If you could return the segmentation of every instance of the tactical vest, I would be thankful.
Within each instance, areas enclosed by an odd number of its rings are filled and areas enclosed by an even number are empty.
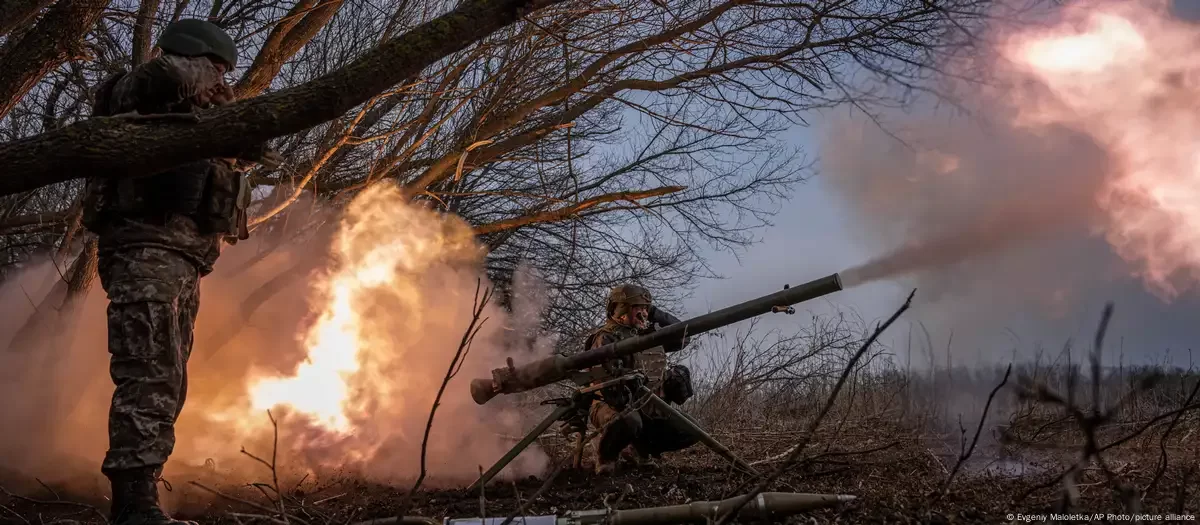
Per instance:
[[[126,218],[163,225],[173,214],[192,218],[202,235],[222,235],[230,244],[248,238],[247,211],[251,197],[249,184],[245,174],[223,159],[204,159],[183,164],[149,176],[87,179],[84,191],[81,224],[94,233],[101,233],[106,223],[117,218]],[[110,106],[113,88],[127,73],[110,76],[97,89],[97,103],[93,110],[94,116],[110,116],[115,110]],[[139,104],[135,109],[143,113],[187,112],[193,109],[190,101],[183,101],[168,107],[160,107],[154,104]],[[137,78],[136,82],[150,82],[145,78]]]
[[[664,380],[667,368],[667,355],[662,346],[658,346],[635,354],[631,358],[621,359],[618,366],[640,370],[647,377],[647,386],[651,391],[656,391]],[[606,325],[589,336],[585,343],[585,349],[591,348],[595,339],[605,332],[614,336],[614,340],[618,341],[637,336],[636,331],[623,327],[616,329]]]
[[[90,230],[99,233],[105,224],[115,218],[128,218],[153,223],[164,222],[171,215],[186,216],[195,221],[201,235],[222,235],[231,243],[248,238],[247,215],[246,210],[250,202],[250,188],[245,174],[232,168],[225,160],[205,159],[184,164],[156,174],[144,177],[94,178],[88,180],[84,195],[82,224]]]

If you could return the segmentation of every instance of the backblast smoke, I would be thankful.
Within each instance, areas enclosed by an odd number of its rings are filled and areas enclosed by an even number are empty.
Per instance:
[[[202,280],[201,313],[197,326],[185,409],[178,423],[175,448],[163,477],[176,480],[215,477],[209,483],[261,481],[271,474],[239,450],[267,458],[272,455],[274,429],[266,411],[278,421],[280,474],[294,483],[306,475],[311,483],[338,474],[405,486],[419,474],[422,441],[433,400],[470,321],[477,291],[489,286],[481,266],[483,249],[464,220],[411,205],[392,186],[380,185],[361,193],[340,217],[338,230],[330,242],[301,243],[255,263],[256,243],[248,241],[227,249],[213,274]],[[21,430],[0,436],[0,463],[7,471],[2,482],[43,480],[102,495],[105,484],[98,471],[107,443],[106,418],[113,385],[107,376],[103,290],[97,285],[74,314],[51,314],[52,308],[6,317],[5,342],[30,319],[42,319],[40,332],[0,351],[0,394],[17,401],[0,405],[0,427]],[[554,342],[536,334],[541,302],[535,276],[521,275],[513,302],[514,317],[493,302],[484,310],[482,324],[460,368],[443,395],[427,446],[428,485],[470,483],[480,467],[498,459],[513,443],[505,436],[521,434],[527,422],[510,406],[477,407],[470,399],[466,382],[511,355],[520,360],[543,356]],[[247,319],[238,305],[263,284],[300,261],[328,256],[329,264],[277,292]],[[37,304],[44,294],[37,287],[57,275],[48,263],[12,281],[2,290],[6,305]],[[538,474],[545,467],[545,455],[533,447],[501,476]]]

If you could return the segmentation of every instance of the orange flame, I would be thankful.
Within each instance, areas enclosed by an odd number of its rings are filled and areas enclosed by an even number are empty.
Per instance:
[[[425,486],[453,486],[475,480],[480,465],[490,465],[514,444],[507,436],[524,434],[534,417],[501,402],[480,408],[470,397],[467,384],[510,356],[519,360],[543,357],[555,343],[539,329],[545,301],[536,272],[518,273],[506,287],[505,305],[487,305],[469,351],[439,401],[435,422],[427,428],[435,398],[474,312],[476,293],[488,285],[482,264],[485,251],[469,225],[458,217],[412,205],[396,188],[382,183],[363,192],[338,214],[336,236],[330,241],[299,243],[277,248],[273,258],[246,267],[232,261],[253,262],[268,240],[251,241],[232,247],[214,273],[203,282],[204,306],[195,332],[197,360],[191,362],[187,405],[176,427],[177,440],[164,475],[197,476],[207,485],[262,480],[261,458],[271,458],[285,483],[326,483],[326,476],[409,486],[418,474],[427,474]],[[0,410],[0,426],[27,428],[0,443],[0,463],[22,474],[88,491],[107,443],[103,438],[112,385],[94,371],[105,368],[107,356],[95,351],[95,337],[104,335],[104,294],[90,294],[80,317],[52,315],[44,331],[64,337],[39,337],[33,350],[0,355],[0,369],[20,372],[5,378],[3,391],[37,399],[40,412],[15,405]],[[244,299],[303,257],[332,261],[320,276],[278,289],[253,319],[243,317]],[[497,476],[505,480],[543,473],[549,459],[535,444]],[[54,265],[50,264],[1,287],[0,293],[26,298],[27,284],[50,281]],[[235,322],[247,324],[224,349],[211,343]],[[8,338],[25,319],[17,316],[0,326],[0,338]],[[273,409],[278,435],[262,409]],[[335,215],[318,212],[311,219],[328,220]],[[45,449],[45,454],[21,454],[34,448]]]
[[[385,373],[403,361],[405,346],[395,344],[396,330],[421,330],[423,293],[429,293],[418,284],[420,275],[435,265],[476,263],[483,253],[468,225],[453,216],[439,216],[405,204],[397,188],[379,184],[352,201],[335,242],[335,270],[318,286],[326,302],[323,312],[304,338],[308,356],[292,377],[260,380],[250,388],[251,405],[257,412],[282,405],[308,416],[327,430],[343,434],[351,431],[351,420],[366,416],[370,407],[394,394],[403,378]],[[400,312],[405,321],[400,325],[383,326],[371,322],[371,310],[386,306],[392,319]]]
[[[328,247],[296,247],[289,257],[323,257],[328,254],[332,264],[303,289],[289,290],[287,304],[274,304],[281,323],[259,327],[247,343],[248,354],[229,353],[220,373],[198,383],[212,388],[195,399],[191,413],[202,420],[176,444],[175,459],[197,467],[211,457],[222,472],[257,476],[258,465],[241,457],[232,444],[261,452],[275,449],[271,424],[263,411],[270,410],[278,423],[278,458],[290,471],[318,476],[334,473],[385,483],[409,483],[426,467],[426,485],[467,483],[479,476],[479,466],[493,463],[513,445],[507,436],[522,433],[529,427],[526,415],[504,405],[482,408],[471,399],[466,385],[509,357],[520,359],[543,356],[554,339],[542,336],[533,321],[540,319],[539,290],[515,278],[509,289],[509,305],[538,308],[533,320],[488,302],[468,350],[439,399],[433,425],[427,428],[432,406],[474,312],[480,286],[488,286],[482,264],[486,252],[470,225],[451,213],[438,213],[410,203],[395,186],[382,183],[359,193],[340,215],[335,236]],[[498,476],[504,480],[544,471],[548,457],[532,446]],[[223,374],[240,380],[222,389]]]
[[[1195,101],[1200,91],[1200,33],[1195,26],[1171,18],[1166,2],[1141,1],[1112,3],[1084,2],[1064,8],[1062,22],[1047,31],[1027,31],[1011,35],[1002,52],[1021,73],[1035,79],[1043,91],[1021,97],[1016,121],[1024,126],[1063,125],[1086,132],[1109,153],[1114,167],[1096,200],[1107,217],[1102,232],[1118,254],[1137,267],[1137,273],[1152,292],[1169,301],[1193,286],[1200,274],[1200,159],[1195,148],[1200,139],[1200,118]]]
[[[191,458],[219,456],[232,438],[258,447],[270,445],[271,428],[262,411],[271,410],[283,416],[279,434],[286,436],[288,465],[318,471],[335,470],[378,481],[395,482],[415,475],[422,453],[429,458],[429,476],[443,482],[473,480],[479,465],[493,462],[512,445],[502,436],[521,432],[523,419],[501,407],[482,408],[472,403],[465,382],[486,373],[506,355],[542,352],[541,341],[514,341],[510,328],[525,323],[497,306],[487,305],[466,359],[460,363],[441,400],[426,451],[422,444],[430,409],[471,317],[482,274],[484,246],[476,240],[473,229],[457,215],[436,213],[409,203],[395,186],[380,184],[361,193],[348,205],[331,248],[332,267],[312,284],[312,317],[298,340],[305,358],[284,374],[268,355],[260,355],[245,384],[245,398],[210,408],[204,415],[206,422],[225,430],[184,446]],[[532,448],[500,476],[504,478],[539,472],[546,464],[545,454]]]

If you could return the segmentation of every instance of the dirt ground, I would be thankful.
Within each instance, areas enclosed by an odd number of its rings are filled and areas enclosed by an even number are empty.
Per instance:
[[[959,471],[947,495],[940,492],[957,458],[955,450],[942,459],[928,437],[878,425],[858,425],[854,432],[842,428],[835,445],[819,440],[809,446],[801,464],[786,472],[769,491],[846,494],[858,497],[851,503],[795,516],[792,523],[1005,523],[1010,512],[1031,515],[1054,512],[1060,497],[1059,483],[1022,497],[1024,493],[1053,480],[1073,457],[1068,454],[1000,458],[983,449]],[[503,518],[526,504],[525,515],[543,515],[572,510],[658,506],[727,498],[743,492],[749,477],[732,472],[714,453],[700,445],[667,456],[658,470],[639,469],[629,464],[610,477],[569,470],[559,474],[541,496],[529,501],[545,480],[531,478],[515,482],[494,482],[485,488],[482,514]],[[394,516],[403,504],[407,487],[397,488],[344,479],[300,483],[286,493],[285,504],[289,514],[308,523],[351,523]],[[59,518],[98,523],[97,512],[81,503],[45,502],[55,498],[104,507],[103,500],[50,493],[51,487],[27,496],[40,501],[0,496],[0,523],[50,523]],[[1185,464],[1169,464],[1155,489],[1142,500],[1144,513],[1189,512],[1200,515],[1200,491]],[[409,515],[463,518],[481,516],[480,493],[442,489],[422,491],[414,497]],[[739,455],[753,463],[786,453],[795,436],[789,433],[761,431],[717,436]],[[1114,470],[1135,487],[1146,487],[1155,474],[1159,450],[1147,448],[1141,452],[1131,449],[1109,459]],[[180,515],[206,524],[247,523],[249,518],[237,514],[264,514],[263,510],[225,498],[184,510]],[[1085,471],[1080,479],[1081,513],[1121,513],[1120,502],[1096,471]],[[243,483],[225,482],[220,489],[226,494],[259,505],[267,504],[261,494]],[[565,457],[556,440],[547,440],[544,447],[552,454]],[[772,471],[779,463],[757,463],[759,470]]]

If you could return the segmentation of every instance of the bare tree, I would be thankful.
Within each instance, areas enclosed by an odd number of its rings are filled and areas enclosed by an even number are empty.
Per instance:
[[[303,197],[336,206],[372,184],[395,180],[411,198],[466,218],[489,247],[488,270],[503,298],[516,273],[527,267],[547,280],[552,294],[547,326],[570,336],[595,323],[603,289],[625,280],[641,281],[671,303],[700,275],[710,275],[701,248],[736,249],[753,241],[752,233],[809,173],[809,163],[780,137],[809,111],[850,103],[864,109],[905,102],[888,87],[913,85],[936,69],[939,55],[981,17],[990,0],[955,0],[951,2],[826,0],[805,4],[784,1],[680,0],[672,2],[467,0],[452,8],[432,0],[167,1],[113,0],[75,48],[89,49],[88,58],[70,56],[36,77],[30,88],[12,99],[2,123],[0,202],[1,261],[12,266],[40,253],[56,253],[86,269],[86,235],[77,234],[79,177],[149,172],[192,158],[236,155],[242,144],[270,140],[289,160],[278,170],[256,169],[255,234],[280,247],[324,231],[291,205]],[[209,17],[237,38],[245,59],[235,88],[244,101],[202,114],[196,122],[86,117],[91,85],[149,57],[153,34],[180,16]],[[249,315],[273,290],[250,291],[240,315]],[[312,268],[311,262],[263,285],[279,288]],[[41,12],[39,25],[67,3],[60,1]],[[11,10],[0,2],[0,25]]]

